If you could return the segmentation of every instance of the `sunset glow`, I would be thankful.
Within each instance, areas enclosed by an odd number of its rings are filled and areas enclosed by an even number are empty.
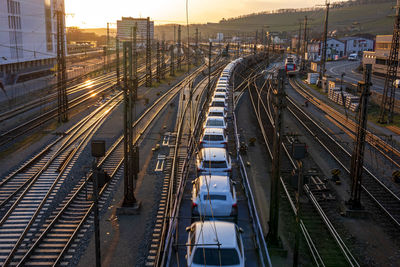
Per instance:
[[[179,23],[183,24],[186,23],[186,4],[185,0],[155,0],[143,1],[133,0],[129,1],[125,0],[115,0],[111,1],[101,0],[66,0],[65,2],[67,17],[67,26],[77,26],[83,28],[89,28],[106,27],[105,22],[113,23],[122,16],[143,17],[149,16],[154,20],[156,24]],[[223,18],[228,18],[246,14],[284,8],[289,8],[310,7],[324,3],[324,0],[216,0],[189,0],[189,23],[196,23],[217,22]]]

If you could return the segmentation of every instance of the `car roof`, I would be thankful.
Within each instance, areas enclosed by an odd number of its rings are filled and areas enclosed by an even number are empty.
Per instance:
[[[224,107],[210,107],[208,112],[225,112],[225,111]]]
[[[224,122],[224,125],[226,125],[225,118],[221,116],[207,116],[206,122],[211,121],[220,121]]]
[[[194,223],[196,226],[196,244],[206,244],[206,248],[218,248],[217,242],[223,248],[232,248],[237,246],[236,241],[235,224],[230,222],[216,221],[206,221],[202,222],[198,222]],[[216,244],[214,246],[209,244]],[[203,246],[199,245],[197,248]]]
[[[220,128],[205,128],[204,133],[205,134],[217,134],[215,135],[219,134],[223,135],[224,133],[224,129]]]
[[[216,193],[218,192],[223,193],[230,192],[230,185],[229,176],[215,175],[203,175],[199,176],[199,182],[200,190],[203,191],[207,191],[211,193]]]
[[[214,95],[226,95],[226,92],[215,92]]]
[[[226,156],[227,154],[227,152],[225,148],[202,148],[200,152],[202,155],[203,161],[206,160],[227,160]]]
[[[217,102],[226,102],[225,99],[221,98],[214,98],[213,96],[212,101],[213,103],[214,101]]]

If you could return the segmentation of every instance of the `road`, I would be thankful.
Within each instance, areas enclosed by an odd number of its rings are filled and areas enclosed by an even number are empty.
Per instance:
[[[362,74],[357,72],[355,70],[359,65],[361,61],[349,61],[345,60],[343,61],[335,61],[327,62],[326,66],[327,74],[333,77],[340,79],[342,72],[347,73],[344,77],[344,81],[354,84],[357,84],[359,80],[362,80]],[[375,91],[382,94],[385,82],[383,78],[373,75],[372,78],[372,86],[371,90]],[[395,92],[396,99],[400,99],[400,92]]]

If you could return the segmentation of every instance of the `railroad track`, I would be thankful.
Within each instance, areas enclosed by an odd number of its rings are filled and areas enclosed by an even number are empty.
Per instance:
[[[355,134],[357,131],[357,123],[350,118],[348,118],[340,112],[325,103],[317,98],[311,93],[303,88],[303,85],[296,79],[290,79],[290,83],[295,90],[306,99],[320,109],[327,113],[331,120],[342,129],[354,140],[356,138]],[[383,140],[378,136],[371,132],[367,130],[366,133],[366,142],[375,149],[392,164],[398,168],[400,168],[400,151],[395,148]]]
[[[359,266],[357,262],[339,235],[316,199],[312,190],[308,190],[307,193],[311,201],[302,208],[302,218],[299,223],[300,229],[305,240],[307,246],[314,261],[317,266]],[[261,86],[257,86],[257,75],[248,79],[248,86],[250,99],[268,152],[272,160],[272,143],[274,127],[272,119],[271,107],[269,106],[270,98],[270,91],[272,84],[268,83]],[[293,189],[287,185],[285,180],[281,176],[280,181],[284,190],[284,193],[289,201],[292,211],[296,216],[297,212],[295,202],[295,193]],[[291,150],[287,143],[283,142],[282,144],[285,157],[286,158],[281,169],[298,169],[289,152]],[[268,88],[268,92],[263,92],[264,88]],[[265,105],[263,99],[267,99],[268,102]],[[256,90],[251,90],[252,86]]]
[[[117,107],[122,100],[120,97],[116,97],[109,103],[100,108],[84,123],[77,127],[65,138],[64,142],[57,142],[43,159],[34,167],[33,172],[17,173],[3,183],[1,189],[7,193],[11,190],[11,195],[2,202],[4,208],[0,223],[0,243],[3,250],[0,252],[0,263],[5,266],[10,265],[15,255],[24,247],[28,247],[38,230],[37,226],[41,224],[53,205],[57,203],[57,197],[73,165],[94,133],[105,119],[108,115],[108,112]]]
[[[52,120],[58,116],[58,110],[56,106],[44,113],[34,117],[34,118],[23,123],[15,127],[0,134],[0,146],[4,145],[12,141],[16,138],[25,134],[42,125],[47,122]],[[105,82],[101,81],[101,85],[93,89],[88,92],[82,94],[69,101],[69,105],[68,109],[71,110],[80,105],[84,103],[93,99],[93,96],[98,95],[104,94],[108,92],[115,87],[115,77],[110,77],[112,78],[107,78]],[[17,110],[15,114],[20,114],[40,105],[41,101],[33,105],[28,104],[26,108],[21,108]],[[143,85],[145,81],[145,74],[142,74],[139,79],[139,86]],[[15,116],[12,114],[8,113],[6,117],[9,119]],[[50,100],[56,97],[52,95],[48,101],[52,101]],[[144,66],[140,68],[144,71]],[[112,81],[112,85],[108,84]]]
[[[23,239],[22,245],[19,244],[6,249],[8,255],[6,259],[2,261],[4,266],[8,264],[23,266],[40,265],[46,266],[51,265],[67,264],[74,254],[76,245],[74,242],[79,240],[85,230],[90,227],[92,206],[92,201],[87,199],[87,192],[91,193],[91,185],[84,176],[80,179],[76,185],[52,212],[48,217],[43,219],[41,223],[37,223],[35,232],[25,232],[19,235],[18,239]],[[112,187],[120,178],[123,171],[121,165],[123,161],[123,137],[121,136],[111,147],[107,152],[106,156],[101,160],[98,166],[102,166],[112,177],[110,184],[106,184],[101,190],[101,195],[100,204],[104,205],[104,200],[111,191],[108,186]],[[182,81],[158,98],[134,123],[133,127],[139,129],[140,135],[136,136],[136,145],[140,141],[142,136],[159,114],[181,90]],[[9,238],[5,238],[4,244],[10,246]],[[36,209],[35,212],[40,214],[41,210]],[[26,207],[20,207],[22,211]]]
[[[314,138],[334,159],[348,174],[350,173],[351,153],[342,146],[314,120],[299,107],[294,101],[288,98],[288,109],[293,115]],[[362,189],[379,208],[387,215],[390,220],[396,227],[400,227],[400,198],[375,176],[369,169],[364,166],[363,168],[362,185]],[[296,86],[296,84],[291,84],[292,86]]]
[[[180,101],[179,111],[176,126],[177,131],[173,148],[170,151],[171,161],[166,163],[169,167],[170,171],[166,176],[164,185],[162,191],[166,193],[162,195],[161,201],[165,201],[165,205],[159,207],[159,214],[163,217],[157,219],[156,224],[161,226],[153,229],[154,233],[161,234],[159,238],[153,239],[151,245],[157,245],[158,249],[149,253],[146,263],[151,264],[154,266],[163,266],[168,256],[165,254],[168,252],[165,248],[169,246],[170,244],[172,229],[175,225],[173,218],[177,208],[174,204],[179,202],[178,197],[174,197],[181,186],[182,180],[187,170],[188,162],[188,151],[192,151],[191,149],[193,138],[183,140],[185,117],[190,110],[189,101]],[[194,96],[201,86],[209,78],[204,78],[193,88],[193,82],[196,76],[192,76],[192,80],[187,82],[188,90],[193,92]],[[200,92],[199,97],[196,98],[197,102],[194,109],[196,113],[204,107],[205,103],[200,107],[201,97],[204,92]],[[212,76],[214,76],[222,70],[222,67],[218,67],[213,72]],[[197,115],[193,125],[197,125],[199,118]],[[187,149],[182,149],[184,142]]]

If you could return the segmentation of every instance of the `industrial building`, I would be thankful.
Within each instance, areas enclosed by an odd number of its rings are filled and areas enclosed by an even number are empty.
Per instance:
[[[57,27],[55,12],[59,8],[64,9],[64,0],[50,1],[52,0],[32,0],[28,1],[12,0],[0,0],[0,81],[1,85],[11,84],[32,78],[44,75],[54,66],[56,58],[57,32],[56,25]]]
[[[132,28],[136,25],[137,25],[137,42],[138,44],[142,44],[146,42],[147,34],[147,22],[149,19],[150,23],[150,39],[153,40],[154,38],[154,21],[152,21],[148,18],[138,18],[126,17],[122,17],[122,20],[118,20],[117,23],[117,37],[122,41],[126,40],[130,40]]]
[[[376,74],[382,75],[386,75],[387,69],[387,61],[389,57],[391,46],[392,39],[392,35],[377,35],[376,38],[375,51],[368,51],[363,53],[362,61],[363,65],[368,64],[372,64],[372,71]],[[398,68],[397,72],[397,76],[400,77],[400,71]]]

